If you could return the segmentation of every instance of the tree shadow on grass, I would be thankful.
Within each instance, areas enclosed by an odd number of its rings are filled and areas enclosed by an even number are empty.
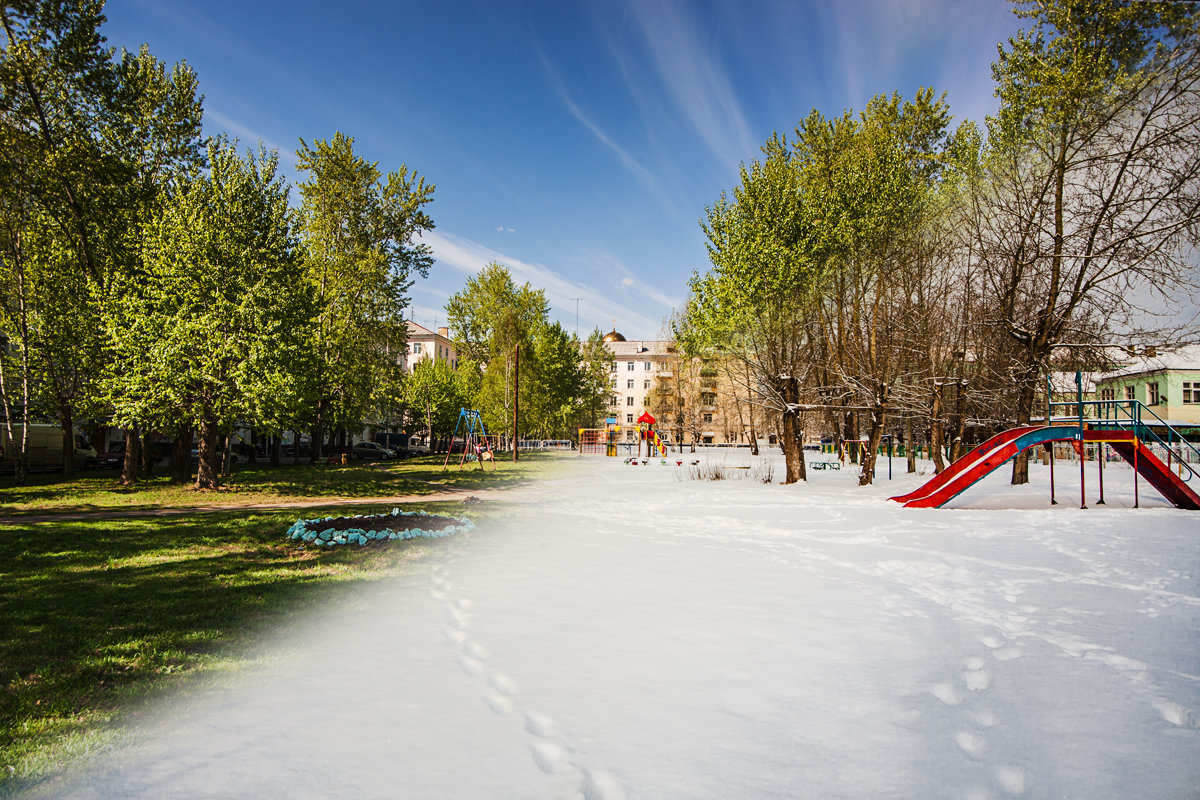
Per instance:
[[[276,512],[256,515],[206,514],[201,519],[92,521],[15,524],[0,528],[0,661],[0,764],[14,764],[60,737],[92,729],[129,702],[205,669],[238,660],[249,644],[302,621],[307,611],[338,604],[348,586],[404,572],[414,562],[443,546],[446,540],[397,541],[365,548],[312,549],[293,543],[282,535],[295,519],[294,512]],[[0,776],[0,795],[9,794],[39,776],[20,773]],[[338,513],[330,509],[314,509],[315,514]]]

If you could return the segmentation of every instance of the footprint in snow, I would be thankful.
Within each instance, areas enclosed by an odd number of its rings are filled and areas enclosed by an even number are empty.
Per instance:
[[[465,614],[452,606],[446,609],[446,618],[451,627],[465,631],[468,626],[468,620]]]
[[[507,695],[512,695],[516,693],[516,685],[511,679],[503,675],[492,675],[489,679],[489,685],[498,692]]]
[[[1024,770],[1014,766],[1001,766],[995,768],[994,773],[996,781],[1005,792],[1014,797],[1023,795],[1026,790],[1026,780]]]
[[[974,758],[979,758],[982,754],[986,746],[986,740],[977,734],[961,731],[955,734],[955,741],[959,748],[969,755]]]
[[[512,699],[509,697],[492,690],[484,691],[483,699],[492,711],[498,715],[502,716],[510,712],[514,706]]]
[[[948,706],[957,706],[962,700],[962,694],[953,684],[947,683],[940,683],[929,686],[929,692],[935,697]]]
[[[526,716],[525,729],[528,733],[541,737],[554,737],[557,733],[557,727],[553,719],[547,716],[531,711],[527,711],[525,715]]]
[[[476,677],[483,673],[484,663],[477,659],[472,658],[464,654],[459,654],[458,661],[463,670],[471,677]]]
[[[583,768],[584,778],[581,793],[585,800],[624,800],[626,795],[620,782],[610,773],[599,771],[594,771]]]
[[[965,660],[966,671],[962,675],[963,682],[970,691],[975,692],[985,690],[990,686],[990,675],[984,668],[985,664],[984,659],[977,657],[970,657]]]
[[[467,641],[462,644],[462,652],[467,656],[481,662],[486,661],[488,655],[486,649],[480,645],[474,642]]]
[[[566,749],[561,746],[545,740],[534,740],[530,746],[532,757],[539,769],[548,774],[553,774],[559,771],[566,763]]]

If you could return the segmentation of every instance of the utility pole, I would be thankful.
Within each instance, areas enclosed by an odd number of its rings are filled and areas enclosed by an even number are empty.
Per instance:
[[[519,426],[519,367],[520,347],[519,343],[515,345],[514,372],[514,389],[513,408],[514,412],[513,429],[513,454],[512,459],[514,464],[518,462],[519,442],[518,436]]]

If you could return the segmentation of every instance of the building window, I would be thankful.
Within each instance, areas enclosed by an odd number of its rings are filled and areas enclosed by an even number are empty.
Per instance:
[[[701,438],[704,445],[711,445],[713,442],[713,435],[706,435]]]
[[[635,362],[629,361],[631,362],[627,362],[627,371],[633,371],[635,368]]]
[[[627,414],[626,417],[627,423],[632,424],[633,422],[633,415],[631,414]]]
[[[646,361],[645,363],[644,361],[644,370],[646,371],[650,371],[652,367],[652,365],[650,361]]]
[[[1100,399],[1110,401],[1115,400],[1115,389],[1111,387],[1100,388]]]
[[[420,354],[422,351],[422,342],[413,342],[411,345],[411,352],[414,354]]]
[[[713,413],[703,413],[703,423],[712,423],[713,419]]]
[[[1182,402],[1185,404],[1200,404],[1200,381],[1188,382],[1184,381],[1182,385],[1183,389],[1183,397]]]
[[[1135,385],[1126,385],[1124,388],[1124,392],[1125,400],[1132,401],[1136,399],[1135,389]]]
[[[615,395],[613,395],[610,400],[610,405],[614,406],[618,405],[618,397]]]
[[[633,406],[634,404],[634,397],[630,396],[626,398],[626,405],[629,406]]]
[[[617,365],[615,361],[612,363],[611,370],[613,373],[617,372]]]
[[[627,389],[633,389],[634,387],[634,381],[633,379],[629,379],[628,381],[627,379]]]
[[[647,380],[644,381],[644,389],[649,390],[651,387],[651,381],[647,379]]]
[[[1156,381],[1155,383],[1148,383],[1148,389],[1149,403],[1151,406],[1160,404],[1160,398],[1159,385]]]

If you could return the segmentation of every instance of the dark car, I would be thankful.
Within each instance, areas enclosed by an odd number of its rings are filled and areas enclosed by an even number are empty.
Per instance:
[[[120,468],[124,460],[125,454],[125,447],[123,443],[117,442],[109,445],[107,452],[103,453],[98,456],[98,465],[102,468]]]
[[[396,452],[373,441],[365,441],[354,444],[351,449],[352,456],[355,458],[374,459],[381,460],[392,459],[396,457]]]

